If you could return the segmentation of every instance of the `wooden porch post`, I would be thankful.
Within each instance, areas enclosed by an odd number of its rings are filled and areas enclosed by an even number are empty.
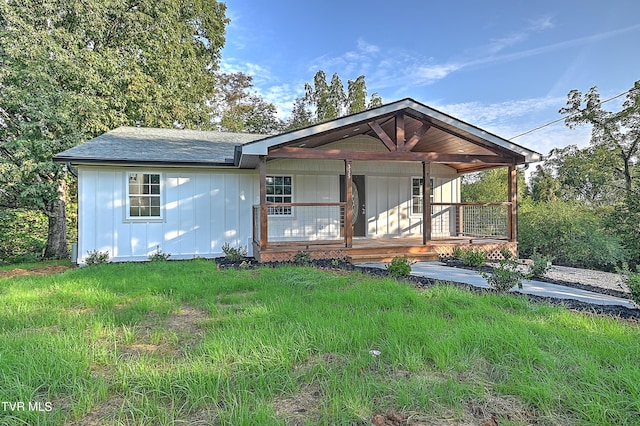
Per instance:
[[[350,248],[352,247],[353,228],[352,220],[353,210],[352,212],[353,205],[352,182],[352,160],[345,160],[345,198],[346,204],[344,216],[345,240],[345,247]]]
[[[260,249],[263,250],[267,248],[268,240],[268,211],[266,197],[266,156],[260,156],[259,159],[260,199],[260,236],[259,234],[260,242]]]
[[[510,204],[508,214],[508,238],[511,243],[517,241],[517,170],[515,164],[508,167],[508,196]]]
[[[431,230],[432,226],[431,217],[431,202],[430,198],[431,194],[430,181],[430,162],[422,162],[423,194],[422,206],[423,214],[423,245],[427,245],[427,242],[431,240]]]

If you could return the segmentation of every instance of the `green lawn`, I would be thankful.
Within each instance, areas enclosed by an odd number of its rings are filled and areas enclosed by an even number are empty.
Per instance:
[[[640,328],[637,324],[572,312],[561,308],[532,303],[515,295],[478,294],[445,284],[424,291],[389,279],[378,279],[359,274],[290,267],[243,270],[217,270],[214,262],[201,260],[135,264],[110,264],[73,270],[47,277],[0,278],[0,405],[0,424],[115,424],[138,425],[201,424],[370,424],[393,418],[399,424],[479,424],[494,418],[501,424],[584,424],[605,425],[638,424],[640,417]]]

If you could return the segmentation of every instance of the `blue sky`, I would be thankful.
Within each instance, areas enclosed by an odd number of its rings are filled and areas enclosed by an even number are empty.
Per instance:
[[[228,0],[227,15],[232,20],[227,29],[227,42],[222,52],[221,69],[227,72],[240,71],[253,76],[256,92],[277,105],[281,117],[286,117],[295,98],[302,95],[304,82],[311,82],[317,70],[322,69],[330,76],[336,71],[344,82],[365,74],[369,94],[378,91],[385,103],[409,97],[506,138],[510,138],[561,117],[558,110],[565,105],[567,93],[573,89],[584,91],[597,85],[603,100],[632,88],[640,73],[640,0],[566,0],[450,1],[406,0],[402,2],[371,0],[316,1],[292,0]],[[513,140],[546,155],[553,148],[571,144],[588,145],[590,135],[589,128],[567,129],[562,122]],[[617,110],[624,98],[604,104],[606,109]]]

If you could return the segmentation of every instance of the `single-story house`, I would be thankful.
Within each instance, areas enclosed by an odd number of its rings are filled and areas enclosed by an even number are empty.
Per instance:
[[[120,127],[57,155],[54,159],[78,171],[78,263],[83,264],[89,251],[107,251],[112,261],[145,260],[159,249],[174,259],[223,256],[223,244],[243,249],[260,261],[288,260],[301,250],[316,258],[345,258],[355,261],[385,259],[404,253],[414,258],[430,258],[451,252],[455,246],[473,245],[497,258],[503,246],[517,253],[517,166],[541,160],[540,154],[408,98],[380,107],[278,135],[264,135],[170,129]],[[460,175],[498,167],[508,167],[508,199],[500,203],[478,204],[460,203]]]

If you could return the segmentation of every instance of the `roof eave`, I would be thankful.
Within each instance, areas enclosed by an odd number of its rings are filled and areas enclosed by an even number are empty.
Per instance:
[[[169,162],[162,160],[145,160],[123,159],[116,159],[84,158],[76,158],[55,156],[52,161],[63,164],[70,164],[75,166],[90,165],[98,165],[125,166],[129,167],[134,166],[172,167],[195,167],[199,168],[208,167],[212,167],[237,168],[237,164],[233,162],[190,161],[177,161]]]

